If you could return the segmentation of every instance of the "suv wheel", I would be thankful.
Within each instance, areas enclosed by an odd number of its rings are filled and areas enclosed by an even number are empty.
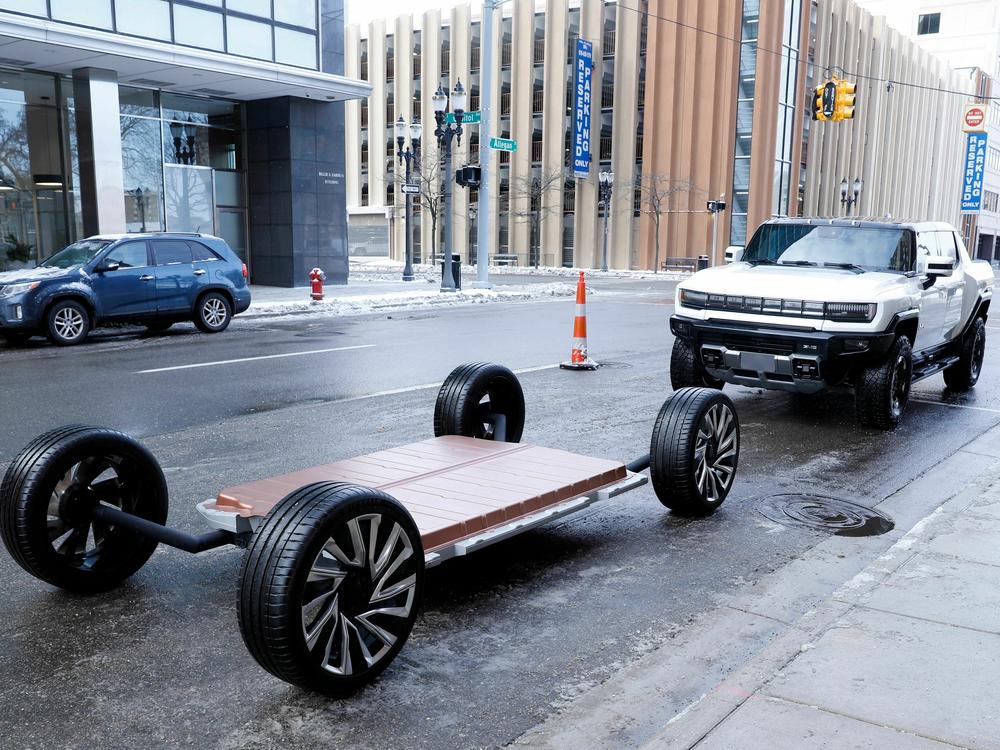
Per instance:
[[[983,318],[977,318],[974,322],[962,341],[959,361],[943,371],[945,383],[951,389],[961,391],[969,390],[977,383],[982,367],[984,356],[986,337],[986,328]]]
[[[206,333],[217,333],[226,330],[232,318],[232,308],[225,296],[216,292],[211,292],[201,297],[198,302],[194,321],[199,330]]]
[[[49,310],[47,316],[47,331],[48,337],[52,343],[62,346],[69,346],[81,343],[87,336],[91,327],[90,317],[86,308],[78,302],[71,300],[62,300],[55,303]]]
[[[677,390],[687,387],[707,387],[721,390],[724,385],[724,381],[713,378],[705,371],[694,349],[689,342],[683,339],[676,338],[673,345],[670,363],[670,375],[672,390]]]
[[[910,341],[902,335],[894,343],[881,363],[862,370],[856,379],[855,390],[856,412],[858,420],[862,425],[884,429],[892,429],[899,424],[909,398],[912,375],[912,354]]]

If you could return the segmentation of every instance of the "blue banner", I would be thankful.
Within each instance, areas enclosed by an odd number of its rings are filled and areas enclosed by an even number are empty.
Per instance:
[[[593,56],[593,46],[591,42],[578,39],[575,60],[575,93],[573,147],[574,151],[573,170],[575,177],[588,177],[591,159],[591,123]]]
[[[987,144],[987,133],[972,132],[967,134],[967,139],[965,151],[961,213],[978,213],[981,209]]]

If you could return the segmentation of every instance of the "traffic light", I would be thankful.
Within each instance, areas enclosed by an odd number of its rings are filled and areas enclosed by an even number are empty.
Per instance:
[[[481,180],[481,166],[467,165],[456,169],[455,174],[455,180],[458,185],[469,188],[479,188]]]
[[[837,84],[834,80],[829,80],[814,89],[812,116],[812,120],[825,121],[830,121],[835,119],[836,104],[837,96]]]
[[[855,110],[856,88],[856,84],[850,82],[845,80],[836,80],[836,99],[834,115],[834,120],[842,120],[853,119]]]

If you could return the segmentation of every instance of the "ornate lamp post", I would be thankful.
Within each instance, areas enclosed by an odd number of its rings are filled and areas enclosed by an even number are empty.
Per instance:
[[[184,123],[176,122],[171,122],[169,126],[171,133],[177,163],[187,165],[194,165],[196,161],[196,137],[193,120],[189,117],[186,128]]]
[[[859,200],[859,196],[863,189],[863,180],[860,178],[855,178],[852,185],[850,187],[846,177],[840,182],[841,202],[846,208],[846,215],[850,217],[852,208]],[[849,195],[849,186],[853,192]]]
[[[601,271],[608,272],[608,215],[614,178],[614,171],[601,171],[599,174],[599,206],[602,208],[604,217],[603,238],[603,250]]]
[[[421,124],[416,120],[408,126],[401,115],[395,125],[395,132],[397,144],[397,156],[401,165],[405,160],[405,185],[410,184],[413,161],[417,161],[417,169],[419,170],[419,157],[422,128]],[[412,199],[410,193],[404,193],[405,209],[405,264],[402,281],[410,281],[414,280],[412,264],[413,255],[412,234]],[[407,130],[410,136],[410,147],[404,149]]]
[[[437,127],[435,132],[439,145],[444,151],[444,161],[442,186],[443,192],[443,206],[445,238],[445,253],[441,292],[456,292],[456,280],[454,276],[452,259],[453,245],[452,196],[452,140],[456,138],[461,145],[462,121],[466,108],[467,94],[459,79],[452,91],[450,101],[455,123],[446,123],[446,113],[448,109],[449,97],[440,85],[432,98]]]

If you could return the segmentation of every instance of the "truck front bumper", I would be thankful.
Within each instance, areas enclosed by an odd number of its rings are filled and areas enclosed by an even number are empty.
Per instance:
[[[745,386],[804,393],[813,393],[840,382],[854,369],[879,359],[889,348],[895,338],[895,332],[865,333],[831,333],[808,329],[695,320],[675,315],[670,318],[671,331],[677,337],[690,343],[706,372],[716,379]]]

